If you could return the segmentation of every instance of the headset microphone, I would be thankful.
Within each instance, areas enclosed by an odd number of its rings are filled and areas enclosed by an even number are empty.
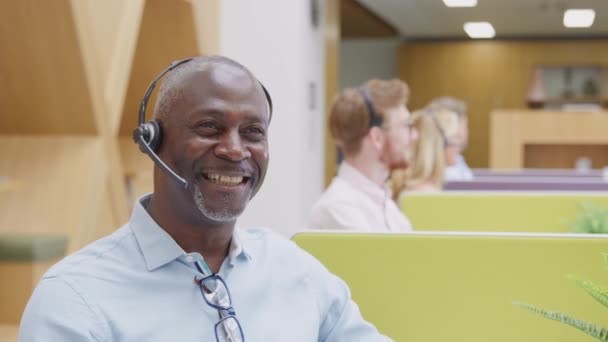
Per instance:
[[[159,148],[161,142],[162,136],[161,128],[159,124],[156,120],[145,122],[145,114],[148,101],[159,79],[174,68],[191,60],[193,58],[185,58],[187,59],[179,60],[174,62],[157,76],[151,83],[142,99],[139,112],[139,124],[133,133],[133,139],[139,146],[140,150],[149,156],[153,160],[155,164],[172,177],[185,188],[188,188],[188,183],[185,179],[181,177],[175,172],[159,158],[155,151]]]
[[[135,143],[139,145],[139,149],[150,157],[157,166],[173,178],[186,189],[188,186],[188,182],[171,169],[168,165],[164,163],[156,153],[162,142],[162,128],[157,120],[151,120],[145,123],[145,118],[146,108],[150,97],[158,81],[166,74],[177,67],[192,60],[194,58],[185,58],[187,59],[178,60],[172,63],[153,80],[145,93],[140,105],[138,126],[133,132],[133,139]],[[269,121],[272,116],[273,106],[272,100],[269,93],[262,83],[258,81],[265,95],[269,108]]]
[[[184,188],[188,188],[188,182],[183,178],[178,175],[165,164],[151,148],[148,143],[147,144],[143,135],[139,135],[138,139],[138,143],[140,147],[144,146],[144,153],[151,157],[151,158],[161,169],[174,178],[177,182],[181,183]]]

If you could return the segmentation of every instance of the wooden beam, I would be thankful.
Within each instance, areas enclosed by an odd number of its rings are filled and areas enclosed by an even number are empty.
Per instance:
[[[137,124],[137,115],[141,99],[153,78],[175,60],[200,54],[199,45],[194,20],[193,4],[185,1],[146,0],[134,57],[129,79],[126,98],[122,111],[120,130],[120,136],[131,136],[133,130]],[[150,119],[156,102],[156,91],[150,99],[148,107],[148,119]]]
[[[221,53],[220,36],[221,0],[192,0],[193,11],[194,15],[194,23],[197,34],[198,47],[201,54],[208,55],[216,55]]]
[[[29,0],[0,1],[0,39],[3,43],[0,61],[0,101],[2,105],[0,119],[0,134],[93,134],[97,133],[92,100],[87,83],[85,66],[81,57],[80,45],[69,0],[43,1]]]
[[[394,37],[399,35],[399,32],[390,24],[362,4],[355,0],[340,0],[340,22],[342,38],[373,38]]]
[[[112,216],[116,219],[115,228],[127,221],[129,216],[126,192],[126,187],[115,129],[116,123],[121,112],[120,110],[128,78],[124,76],[118,79],[114,77],[122,71],[129,69],[131,57],[133,53],[136,34],[143,7],[143,1],[125,2],[114,0],[101,2],[90,0],[72,0],[72,6],[83,58],[87,73],[88,87],[91,93],[98,132],[103,140],[105,157],[109,164],[107,179],[112,211]],[[108,95],[105,91],[114,87],[118,90]]]
[[[328,0],[326,3],[326,17],[324,37],[325,43],[325,102],[325,157],[324,162],[325,166],[324,179],[327,187],[336,173],[337,165],[337,159],[336,146],[329,130],[328,120],[329,114],[334,98],[339,91],[339,58],[340,34],[341,30],[340,23],[340,14],[341,0]]]
[[[0,192],[0,232],[39,233],[44,234],[53,233],[64,234],[70,237],[69,252],[75,251],[91,241],[86,238],[97,228],[99,209],[103,204],[108,164],[104,156],[104,148],[102,139],[98,137],[78,136],[42,136],[20,135],[0,135],[0,173],[19,183],[18,188]]]

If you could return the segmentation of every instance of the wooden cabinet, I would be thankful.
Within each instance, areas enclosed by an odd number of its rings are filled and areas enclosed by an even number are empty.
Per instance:
[[[490,132],[490,167],[497,169],[517,169],[525,167],[542,168],[574,168],[578,158],[586,158],[590,160],[593,168],[601,168],[608,165],[608,112],[573,112],[534,110],[496,110],[491,113]]]

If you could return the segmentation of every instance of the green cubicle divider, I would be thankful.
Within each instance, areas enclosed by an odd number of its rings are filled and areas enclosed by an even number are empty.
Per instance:
[[[450,193],[428,194],[409,194],[401,198],[400,206],[402,210],[411,221],[415,230],[460,231],[511,232],[553,232],[558,233],[571,231],[570,225],[581,211],[580,204],[585,203],[591,203],[608,208],[608,194],[604,193],[593,194],[587,193],[493,193],[485,192],[483,193]]]
[[[608,309],[594,300],[568,276],[573,275],[602,284],[608,284],[608,274],[602,253],[608,252],[608,237],[604,235],[529,234],[516,235],[512,234],[442,233],[425,232],[412,234],[381,235],[326,233],[305,233],[294,236],[293,241],[319,259],[326,267],[346,281],[365,318],[375,324],[379,330],[397,341],[438,342],[454,341],[459,342],[554,342],[593,341],[593,339],[572,327],[543,318],[513,304],[516,300],[559,311],[604,326],[608,326]]]

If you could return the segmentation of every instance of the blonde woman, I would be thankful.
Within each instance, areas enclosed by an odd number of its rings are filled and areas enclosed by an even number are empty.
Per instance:
[[[460,134],[462,135],[463,151],[466,147],[468,140],[468,127],[467,106],[465,102],[456,98],[448,96],[444,96],[433,99],[428,105],[429,108],[438,107],[453,111],[457,113],[459,117],[460,126]],[[473,173],[461,153],[457,156],[455,165],[447,167],[445,173],[445,181],[456,181],[473,180]]]
[[[392,183],[394,193],[397,197],[404,192],[436,192],[441,190],[443,185],[445,169],[457,162],[457,156],[461,153],[464,146],[464,139],[459,128],[460,124],[458,114],[444,108],[432,107],[427,108],[414,112],[411,118],[412,124],[419,134],[418,141],[411,146],[411,165],[407,170],[393,172]]]

